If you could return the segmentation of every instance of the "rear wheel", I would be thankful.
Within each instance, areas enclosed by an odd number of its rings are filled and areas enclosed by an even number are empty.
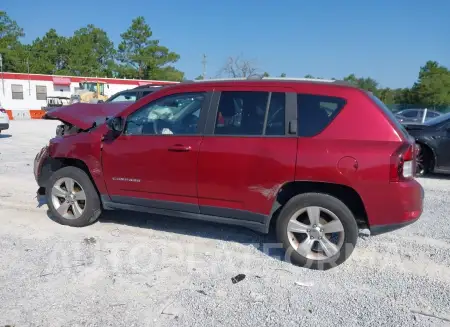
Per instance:
[[[286,250],[286,258],[296,265],[313,269],[326,270],[343,263],[351,254],[357,242],[358,232],[356,221],[352,213],[345,204],[338,199],[327,194],[317,193],[304,193],[296,196],[289,200],[280,213],[277,222],[276,230],[278,239],[283,245]]]
[[[54,219],[61,224],[77,227],[87,226],[96,221],[101,213],[101,205],[99,197],[95,188],[89,176],[82,170],[78,168],[70,166],[71,167],[65,167],[53,173],[46,188],[46,197],[49,208]]]

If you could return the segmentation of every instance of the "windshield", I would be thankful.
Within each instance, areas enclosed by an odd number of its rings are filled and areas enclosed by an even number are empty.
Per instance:
[[[135,92],[124,92],[117,94],[108,99],[106,102],[135,102],[137,99],[137,93]]]
[[[434,118],[428,120],[423,124],[427,126],[432,126],[437,125],[443,122],[450,120],[450,113],[446,113]]]

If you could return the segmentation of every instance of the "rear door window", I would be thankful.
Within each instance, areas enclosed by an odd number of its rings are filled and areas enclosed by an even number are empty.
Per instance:
[[[346,105],[346,100],[342,98],[329,96],[305,94],[297,94],[297,108],[298,130],[298,135],[302,137],[309,137],[314,136],[322,132],[326,128],[342,109]]]
[[[435,118],[435,117],[439,116],[439,114],[435,112],[432,112],[428,111],[427,114],[427,119]]]
[[[221,93],[216,120],[214,135],[221,135],[246,136],[260,136],[264,135],[271,136],[281,136],[285,135],[285,102],[286,94],[282,92],[244,91],[223,91]]]

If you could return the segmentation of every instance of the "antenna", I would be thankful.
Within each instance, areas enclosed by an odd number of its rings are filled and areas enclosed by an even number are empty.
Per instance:
[[[202,63],[203,69],[202,76],[204,80],[206,77],[206,70],[207,58],[206,54],[203,54]]]

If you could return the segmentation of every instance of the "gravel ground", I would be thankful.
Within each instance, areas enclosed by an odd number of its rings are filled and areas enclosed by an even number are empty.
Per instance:
[[[280,260],[276,249],[269,256],[262,246],[274,242],[273,235],[265,236],[243,229],[200,222],[122,212],[109,213],[93,226],[78,229],[59,225],[48,219],[46,206],[38,208],[35,196],[36,186],[32,173],[33,156],[54,134],[56,123],[49,121],[12,121],[10,129],[0,136],[0,325],[32,326],[309,326],[450,326],[450,177],[421,179],[426,191],[425,213],[417,223],[392,233],[359,241],[357,249],[345,264],[326,272],[311,271],[293,266]],[[245,274],[245,279],[233,285],[231,278],[239,274]]]

